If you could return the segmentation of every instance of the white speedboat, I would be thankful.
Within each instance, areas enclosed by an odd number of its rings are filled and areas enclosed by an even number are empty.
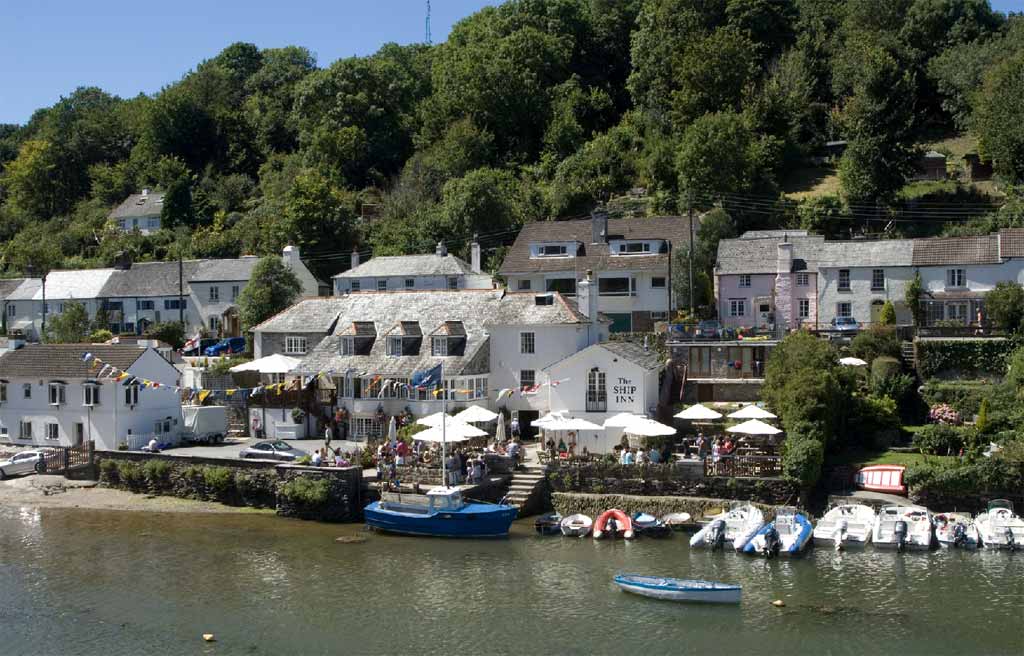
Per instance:
[[[951,512],[934,515],[935,533],[936,539],[940,546],[947,547],[974,549],[980,546],[979,532],[972,518],[966,513]]]
[[[787,555],[791,556],[799,554],[810,542],[813,530],[813,525],[805,514],[792,507],[778,507],[775,512],[775,517],[773,521],[765,525],[759,530],[755,534],[743,548],[743,553],[762,555],[769,557],[780,555]]]
[[[571,537],[584,537],[589,534],[593,525],[593,520],[588,516],[581,514],[573,514],[562,519],[560,527],[563,535]]]
[[[690,539],[691,548],[715,548],[724,547],[728,543],[736,550],[742,550],[750,540],[764,524],[764,518],[761,510],[749,504],[741,505],[735,504],[731,509],[716,516]]]
[[[1024,548],[1024,519],[1014,513],[1012,504],[1009,500],[1000,499],[989,502],[987,511],[978,515],[974,520],[984,547],[995,549],[1007,549],[1014,550]]]
[[[881,507],[876,518],[872,536],[872,540],[877,548],[894,548],[900,551],[909,549],[916,550],[926,550],[931,547],[933,530],[932,515],[926,508],[918,506],[894,506]]]
[[[818,522],[813,534],[815,544],[821,546],[831,546],[837,550],[849,547],[863,547],[870,541],[876,518],[876,513],[870,506],[859,504],[842,504],[829,509]]]

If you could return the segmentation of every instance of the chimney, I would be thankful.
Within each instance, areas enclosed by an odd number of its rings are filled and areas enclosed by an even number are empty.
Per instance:
[[[284,265],[293,270],[297,270],[296,265],[301,264],[300,253],[300,249],[298,246],[290,245],[286,245],[283,250],[282,259]]]
[[[130,269],[132,265],[131,256],[126,252],[122,251],[117,253],[114,260],[113,268],[117,270],[122,270],[126,271]]]
[[[470,246],[471,250],[471,271],[478,274],[482,272],[481,267],[481,248],[476,234],[475,233]]]
[[[445,245],[441,240],[437,244],[435,251],[435,255],[439,257],[445,257],[449,254]]]
[[[577,283],[577,291],[576,295],[578,308],[581,314],[585,315],[588,319],[589,323],[588,328],[588,346],[596,342],[595,336],[598,334],[597,327],[597,323],[598,287],[593,278],[593,274],[591,270],[587,270],[584,278]]]
[[[777,274],[787,274],[792,271],[793,257],[793,243],[785,241],[778,244],[777,253]]]
[[[148,188],[144,188],[141,190],[141,194],[144,198],[149,196],[149,190]]]
[[[354,247],[351,254],[351,260],[350,269],[354,269],[359,266],[360,262],[360,256],[358,251]]]
[[[603,207],[599,207],[591,212],[592,226],[592,243],[603,243],[607,241],[608,225],[608,216]]]

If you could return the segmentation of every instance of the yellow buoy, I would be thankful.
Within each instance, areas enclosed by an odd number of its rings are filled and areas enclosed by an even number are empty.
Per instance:
[[[780,599],[779,599],[772,601],[772,605],[776,607],[785,607],[785,604],[786,605],[784,601]]]
[[[202,635],[203,640],[207,642],[214,642],[215,638],[214,634],[210,633],[206,633]]]

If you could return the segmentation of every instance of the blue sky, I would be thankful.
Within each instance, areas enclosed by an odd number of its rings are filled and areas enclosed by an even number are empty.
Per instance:
[[[214,56],[225,46],[236,41],[252,42],[261,47],[301,45],[315,53],[322,67],[341,57],[373,53],[385,42],[411,43],[423,41],[426,0],[167,0],[155,2],[116,0],[3,0],[0,10],[0,123],[25,123],[35,109],[50,105],[79,86],[95,86],[124,97],[153,92],[176,80],[202,60]],[[498,0],[432,0],[431,19],[433,41],[444,41],[453,23],[486,5],[498,4]],[[1024,11],[1024,0],[991,0],[993,7],[1001,11]]]

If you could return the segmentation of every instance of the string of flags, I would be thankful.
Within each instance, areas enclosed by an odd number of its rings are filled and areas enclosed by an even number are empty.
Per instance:
[[[564,379],[556,380],[525,386],[518,388],[502,388],[498,393],[495,401],[500,401],[504,398],[509,398],[517,392],[522,396],[533,395],[537,394],[545,386],[556,387],[562,383],[570,381],[569,377]]]

